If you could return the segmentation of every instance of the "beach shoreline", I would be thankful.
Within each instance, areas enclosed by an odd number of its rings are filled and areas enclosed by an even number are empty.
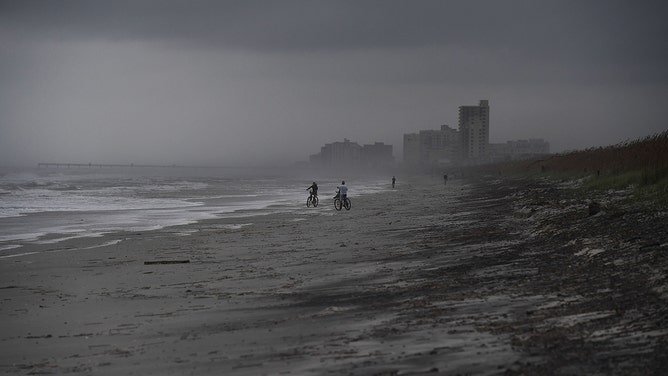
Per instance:
[[[566,189],[552,183],[502,179],[478,181],[450,180],[446,187],[440,179],[400,180],[396,190],[352,197],[352,210],[336,212],[326,194],[321,197],[321,207],[255,216],[251,214],[215,219],[153,231],[106,234],[99,238],[82,238],[25,248],[27,255],[0,260],[2,372],[9,374],[52,373],[164,375],[207,374],[441,374],[656,374],[666,363],[668,332],[665,303],[667,298],[666,265],[666,214],[608,210],[596,216],[588,216],[586,199],[560,194]]]

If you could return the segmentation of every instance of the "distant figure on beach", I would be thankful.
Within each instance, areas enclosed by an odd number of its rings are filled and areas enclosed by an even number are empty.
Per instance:
[[[392,188],[395,188],[395,185],[396,179],[394,175],[392,178]]]
[[[318,187],[316,183],[317,182],[313,182],[311,186],[306,189],[306,190],[310,190],[311,196],[317,196],[318,188]]]
[[[345,186],[345,181],[342,181],[340,186],[337,187],[337,191],[336,196],[333,197],[335,198],[340,197],[341,200],[345,200],[346,196],[347,198],[347,193],[348,189],[346,185]]]
[[[443,177],[444,181],[444,185],[447,185],[448,175],[446,174],[445,173]]]

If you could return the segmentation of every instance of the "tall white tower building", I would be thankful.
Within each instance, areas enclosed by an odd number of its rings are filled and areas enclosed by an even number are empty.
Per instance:
[[[489,160],[489,107],[488,100],[480,100],[479,106],[459,106],[459,130],[461,134],[462,142],[462,154],[464,160],[475,163]]]

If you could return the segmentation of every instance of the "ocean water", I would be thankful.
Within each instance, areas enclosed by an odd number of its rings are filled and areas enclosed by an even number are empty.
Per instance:
[[[267,214],[284,211],[304,211],[308,187],[314,179],[318,182],[321,198],[333,194],[340,180],[331,178],[305,178],[264,170],[160,168],[155,169],[141,168],[112,169],[98,168],[62,168],[54,169],[0,169],[0,258],[18,256],[26,245],[56,243],[69,239],[83,237],[98,237],[104,234],[123,231],[148,231],[227,216],[247,216]],[[377,178],[355,179],[346,183],[350,188],[349,194],[353,199],[357,195],[382,191],[389,188],[389,180]]]

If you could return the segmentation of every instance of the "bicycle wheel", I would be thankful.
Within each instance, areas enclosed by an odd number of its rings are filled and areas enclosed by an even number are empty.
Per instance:
[[[340,211],[342,208],[342,201],[338,198],[334,200],[334,206],[337,211]]]
[[[343,206],[347,209],[345,210],[350,210],[351,208],[351,203],[350,199],[346,198],[344,204],[343,202]]]
[[[317,196],[315,196],[312,201],[313,206],[316,207],[318,206],[319,202],[319,200]]]
[[[307,199],[306,206],[309,207],[311,206],[312,202],[312,201],[311,197],[308,197]]]

